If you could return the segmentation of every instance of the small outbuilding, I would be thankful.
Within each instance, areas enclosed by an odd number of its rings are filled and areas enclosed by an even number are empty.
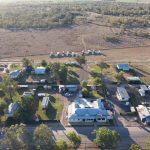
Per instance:
[[[129,65],[127,64],[117,64],[117,66],[116,66],[118,70],[123,71],[129,71],[130,69]]]
[[[127,80],[129,84],[141,84],[141,81],[139,77],[134,77],[136,76],[132,77],[127,77]]]
[[[19,103],[15,102],[16,103],[10,103],[10,105],[8,107],[8,113],[5,115],[8,117],[12,117],[14,113],[18,111],[20,107]]]
[[[20,76],[21,72],[20,70],[16,70],[9,73],[10,78],[15,79],[16,79]]]
[[[44,67],[38,67],[34,69],[34,73],[38,75],[42,75],[46,73],[46,68]]]
[[[43,109],[46,109],[48,107],[49,103],[50,102],[49,97],[43,97],[42,103],[41,104]]]
[[[59,91],[60,93],[65,92],[69,92],[74,93],[78,91],[78,85],[59,85]]]
[[[149,88],[145,85],[140,85],[140,90],[141,88],[144,92],[145,90],[145,93],[148,93],[149,92]]]
[[[123,87],[117,87],[117,92],[116,92],[118,100],[121,101],[128,101],[130,97],[129,96],[125,88]]]

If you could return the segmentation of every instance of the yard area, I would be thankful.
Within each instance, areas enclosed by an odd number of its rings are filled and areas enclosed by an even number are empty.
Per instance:
[[[51,100],[50,101],[49,105],[47,109],[43,109],[41,105],[41,100],[39,100],[38,110],[37,110],[36,114],[40,120],[58,120],[60,119],[63,108],[63,103],[59,98],[53,97],[49,99]]]

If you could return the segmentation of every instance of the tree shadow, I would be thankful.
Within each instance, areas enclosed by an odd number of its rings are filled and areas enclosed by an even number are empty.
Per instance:
[[[49,120],[56,120],[57,111],[51,104],[50,102],[48,106],[49,107],[45,110],[47,117],[48,115]]]
[[[79,78],[79,75],[75,72],[71,70],[70,69],[69,73],[74,76],[78,78]]]

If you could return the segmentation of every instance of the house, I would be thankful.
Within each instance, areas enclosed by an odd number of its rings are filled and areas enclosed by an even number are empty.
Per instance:
[[[20,76],[21,72],[20,70],[16,70],[9,73],[10,78],[15,79],[16,79]]]
[[[43,109],[46,109],[48,107],[49,103],[50,102],[49,97],[43,97],[43,99],[41,105]]]
[[[136,107],[138,114],[140,119],[143,124],[150,125],[150,107],[147,107],[143,105],[138,105],[138,107]]]
[[[127,80],[129,84],[141,84],[141,81],[139,77],[127,77]]]
[[[34,73],[38,75],[42,75],[46,73],[46,68],[44,67],[38,67],[34,69]]]
[[[149,88],[145,85],[140,85],[140,90],[141,88],[144,92],[145,90],[145,93],[148,93],[149,92]]]
[[[99,99],[95,100],[90,100],[92,101],[82,98],[78,98],[78,99],[70,104],[68,108],[68,119],[69,123],[77,123],[94,122],[105,123],[114,118],[111,111],[105,109],[103,102]]]
[[[20,107],[19,103],[15,102],[16,103],[10,103],[10,105],[8,107],[8,113],[5,115],[8,117],[12,117],[14,113],[18,111]]]
[[[119,71],[129,71],[130,69],[130,68],[128,64],[117,64],[117,66],[116,66]]]
[[[123,87],[117,87],[117,92],[116,92],[118,100],[121,101],[128,101],[130,97],[129,96],[125,88]]]
[[[59,91],[60,93],[65,92],[70,92],[74,93],[78,91],[78,85],[59,85]]]

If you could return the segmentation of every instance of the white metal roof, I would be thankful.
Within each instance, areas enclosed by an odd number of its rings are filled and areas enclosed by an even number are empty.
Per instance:
[[[43,97],[42,103],[41,104],[43,108],[47,108],[49,103],[49,97]]]
[[[129,99],[130,98],[125,88],[123,87],[117,87],[117,92],[119,95],[120,96],[123,98]]]
[[[145,91],[148,91],[149,90],[147,86],[145,85],[140,85],[140,88]]]
[[[84,119],[88,118],[89,120],[89,118],[94,119],[98,116],[104,116],[106,117],[110,115],[108,111],[104,108],[103,102],[99,99],[92,101],[86,100],[88,99],[81,98],[77,100],[76,101],[69,105],[68,110],[68,118],[73,118]]]
[[[141,120],[146,117],[150,116],[150,107],[147,107],[143,105],[138,105],[138,107],[136,107],[140,118]]]

